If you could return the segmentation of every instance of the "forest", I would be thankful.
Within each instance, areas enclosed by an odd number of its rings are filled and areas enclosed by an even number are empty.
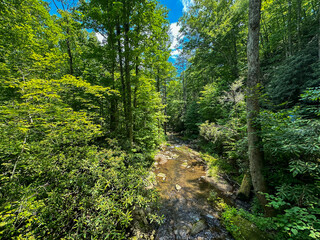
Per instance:
[[[169,9],[157,0],[51,0],[0,0],[0,239],[237,239],[291,239],[295,240],[320,239],[320,0],[193,0],[178,22],[180,29],[178,48],[179,56],[172,61],[172,39],[168,17]],[[147,186],[161,148],[170,148],[172,135],[198,152],[209,177],[219,176],[235,186],[234,198],[246,204],[245,208],[229,205],[216,192],[211,192],[206,205],[220,213],[217,218],[226,231],[225,238],[207,237],[192,227],[183,235],[159,237],[161,226],[167,222],[160,209],[163,203],[159,188]],[[248,222],[267,238],[248,237],[236,219]],[[182,193],[186,187],[175,184],[174,191]],[[50,2],[54,4],[57,12],[50,11]]]

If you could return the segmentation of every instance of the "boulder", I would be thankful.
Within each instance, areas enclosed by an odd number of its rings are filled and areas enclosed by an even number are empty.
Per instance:
[[[191,235],[195,235],[200,232],[207,228],[205,221],[202,219],[200,220],[194,224],[193,225],[191,229]]]
[[[159,173],[158,175],[157,173],[157,177],[159,177],[163,179],[164,181],[166,177],[167,176],[163,173]]]
[[[186,162],[185,162],[180,165],[184,168],[187,168],[188,167],[188,163]]]
[[[248,200],[250,196],[252,185],[250,174],[251,173],[246,173],[243,178],[241,185],[237,193],[237,198],[241,200]]]
[[[168,161],[167,156],[163,155],[165,154],[158,153],[155,157],[155,161],[158,161],[160,165],[161,164],[164,164]]]

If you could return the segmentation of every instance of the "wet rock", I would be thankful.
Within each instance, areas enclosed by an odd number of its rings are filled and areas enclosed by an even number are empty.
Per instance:
[[[215,218],[206,218],[206,222],[209,228],[210,227],[212,229],[216,229],[213,231],[217,232],[221,232],[221,225],[219,220]]]
[[[220,191],[224,193],[224,195],[231,195],[233,190],[233,187],[225,180],[221,177],[218,177],[220,176],[214,178],[209,176],[204,176],[200,177],[200,180],[206,182],[210,184],[216,188]]]
[[[160,165],[164,164],[168,161],[167,156],[163,155],[165,154],[158,153],[155,157],[155,160],[159,162]]]
[[[177,191],[181,190],[181,186],[177,184],[176,183],[175,187]]]
[[[168,158],[166,158],[162,159],[159,163],[159,165],[162,165],[168,162]]]
[[[154,184],[150,183],[149,185],[144,188],[148,190],[149,190],[154,188]]]
[[[156,181],[156,177],[154,173],[153,172],[149,172],[149,174],[145,180],[144,178],[144,182],[146,189],[151,189],[157,184]]]
[[[202,219],[200,220],[193,225],[191,229],[191,235],[194,235],[204,230],[205,228],[206,230],[206,224],[204,220]]]
[[[251,222],[244,218],[238,215],[236,216],[232,216],[230,220],[234,226],[236,226],[233,230],[232,228],[230,233],[231,233],[236,240],[246,239],[247,240],[257,240],[255,239],[264,240],[268,240],[275,239],[269,233],[262,231]]]
[[[198,221],[200,220],[200,215],[196,214],[192,214],[194,213],[190,214],[190,216],[189,216],[192,220],[197,222]]]
[[[187,164],[189,163],[185,162],[180,165],[184,168],[185,168],[189,165]]]
[[[190,232],[190,228],[187,226],[183,226],[177,230],[177,234],[175,235],[177,235],[182,239],[187,239],[188,235]]]
[[[214,218],[212,215],[208,214],[207,213],[206,217],[211,219],[215,219]]]
[[[174,159],[178,158],[178,155],[177,154],[173,154],[171,155],[172,159]]]
[[[163,173],[159,173],[159,174],[156,175],[164,180],[165,180],[166,176],[164,173]]]

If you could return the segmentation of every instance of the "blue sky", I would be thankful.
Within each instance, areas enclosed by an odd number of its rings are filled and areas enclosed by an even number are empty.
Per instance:
[[[170,61],[174,63],[176,58],[179,54],[178,42],[179,32],[180,27],[179,27],[177,23],[179,19],[183,14],[183,12],[188,10],[188,6],[189,7],[193,4],[193,0],[159,0],[160,3],[168,8],[169,10],[168,18],[170,22],[170,31],[172,43],[170,49],[172,50],[171,54]],[[54,5],[52,0],[45,0],[50,3],[49,4],[51,8],[51,13],[56,13],[56,9]],[[61,7],[58,1],[55,2],[58,4],[58,7]],[[98,38],[102,38],[102,36],[97,35]],[[71,2],[75,0],[69,0]]]
[[[194,0],[159,0],[159,2],[165,6],[170,10],[169,13],[169,19],[171,23],[177,22],[180,17],[182,16],[182,12],[188,8],[193,1]],[[52,0],[44,0],[50,3],[49,4],[51,8],[53,11],[51,12],[55,13],[56,11],[54,10],[56,10]],[[60,7],[61,7],[61,5],[58,0],[56,0],[57,5]],[[75,2],[77,1],[72,0],[68,2]]]
[[[193,0],[159,0],[161,4],[165,5],[169,10],[169,14],[168,18],[170,22],[170,31],[172,43],[170,48],[171,50],[171,56],[169,60],[169,61],[174,63],[180,52],[178,44],[178,39],[180,34],[179,32],[180,28],[178,24],[177,23],[179,19],[183,14],[183,12],[187,11],[189,7],[193,4]]]
[[[160,0],[160,3],[165,6],[170,10],[169,13],[169,17],[170,23],[178,22],[179,19],[182,14],[183,9],[183,5],[181,0]]]

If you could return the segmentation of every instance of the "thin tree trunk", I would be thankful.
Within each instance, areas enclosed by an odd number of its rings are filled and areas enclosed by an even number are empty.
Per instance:
[[[266,182],[262,173],[263,163],[263,158],[262,143],[258,133],[260,129],[257,119],[259,112],[259,77],[260,73],[259,52],[259,41],[261,0],[249,0],[249,25],[247,49],[248,65],[247,94],[247,102],[246,100],[247,107],[248,147],[250,171],[255,194],[264,208],[265,213],[268,217],[272,214],[272,210],[270,208],[266,207],[267,201],[264,195],[262,194],[267,192]]]
[[[159,67],[157,67],[156,83],[157,92],[160,92],[160,80],[159,71]]]
[[[128,11],[129,5],[126,5],[124,8],[125,23],[124,24],[124,35],[125,55],[125,70],[126,82],[127,100],[126,98],[127,106],[127,114],[126,118],[127,122],[127,135],[130,145],[132,145],[133,139],[133,120],[132,111],[131,86],[130,65],[130,59],[129,32],[130,28],[129,23],[129,16]]]
[[[137,78],[136,84],[134,90],[134,102],[133,104],[134,108],[137,108],[137,95],[139,80],[139,59],[140,58],[136,57],[136,66],[135,70],[136,74],[136,80]]]
[[[73,70],[73,58],[72,54],[71,49],[69,38],[69,36],[68,36],[66,41],[67,45],[67,50],[69,58],[69,63],[70,75],[73,75],[74,71]],[[69,35],[69,31],[67,27],[67,35]]]
[[[116,28],[117,36],[118,53],[119,57],[120,75],[122,91],[121,95],[123,104],[124,111],[124,115],[126,118],[127,114],[127,110],[126,95],[126,88],[124,78],[123,61],[122,57],[121,40],[121,32],[119,20],[118,21]],[[128,129],[127,124],[126,122],[126,129]]]
[[[184,112],[186,113],[187,104],[187,100],[186,87],[185,72],[185,70],[183,70],[182,75],[183,87],[183,91],[184,107]]]
[[[137,104],[137,94],[139,87],[139,58],[137,55],[136,60],[136,65],[135,69],[136,75],[136,83],[134,88],[133,97],[133,105],[134,109],[136,109],[138,105]],[[134,131],[139,128],[137,126],[136,128],[137,123],[136,118],[136,114],[133,114],[133,129]],[[133,141],[135,141],[135,137],[133,134]]]
[[[297,0],[297,28],[298,48],[299,52],[301,49],[301,0]]]
[[[292,23],[291,19],[292,13],[292,1],[290,0],[288,2],[288,29],[287,28],[288,34],[288,52],[290,57],[292,54],[292,37],[291,33],[292,29]]]
[[[110,24],[110,27],[108,31],[109,32],[108,43],[109,47],[111,50],[111,56],[112,60],[111,69],[111,73],[112,87],[115,91],[116,88],[115,81],[115,76],[116,56],[116,52],[115,48],[116,44],[115,33],[115,25],[111,24],[113,25]],[[118,102],[116,97],[115,97],[111,99],[110,114],[110,130],[113,132],[117,130],[118,126]]]
[[[118,123],[118,115],[117,100],[116,98],[112,98],[111,101],[110,123],[110,127],[111,131],[115,131],[117,129]],[[113,89],[115,89],[115,59],[113,59],[111,75],[112,75],[112,81]]]

